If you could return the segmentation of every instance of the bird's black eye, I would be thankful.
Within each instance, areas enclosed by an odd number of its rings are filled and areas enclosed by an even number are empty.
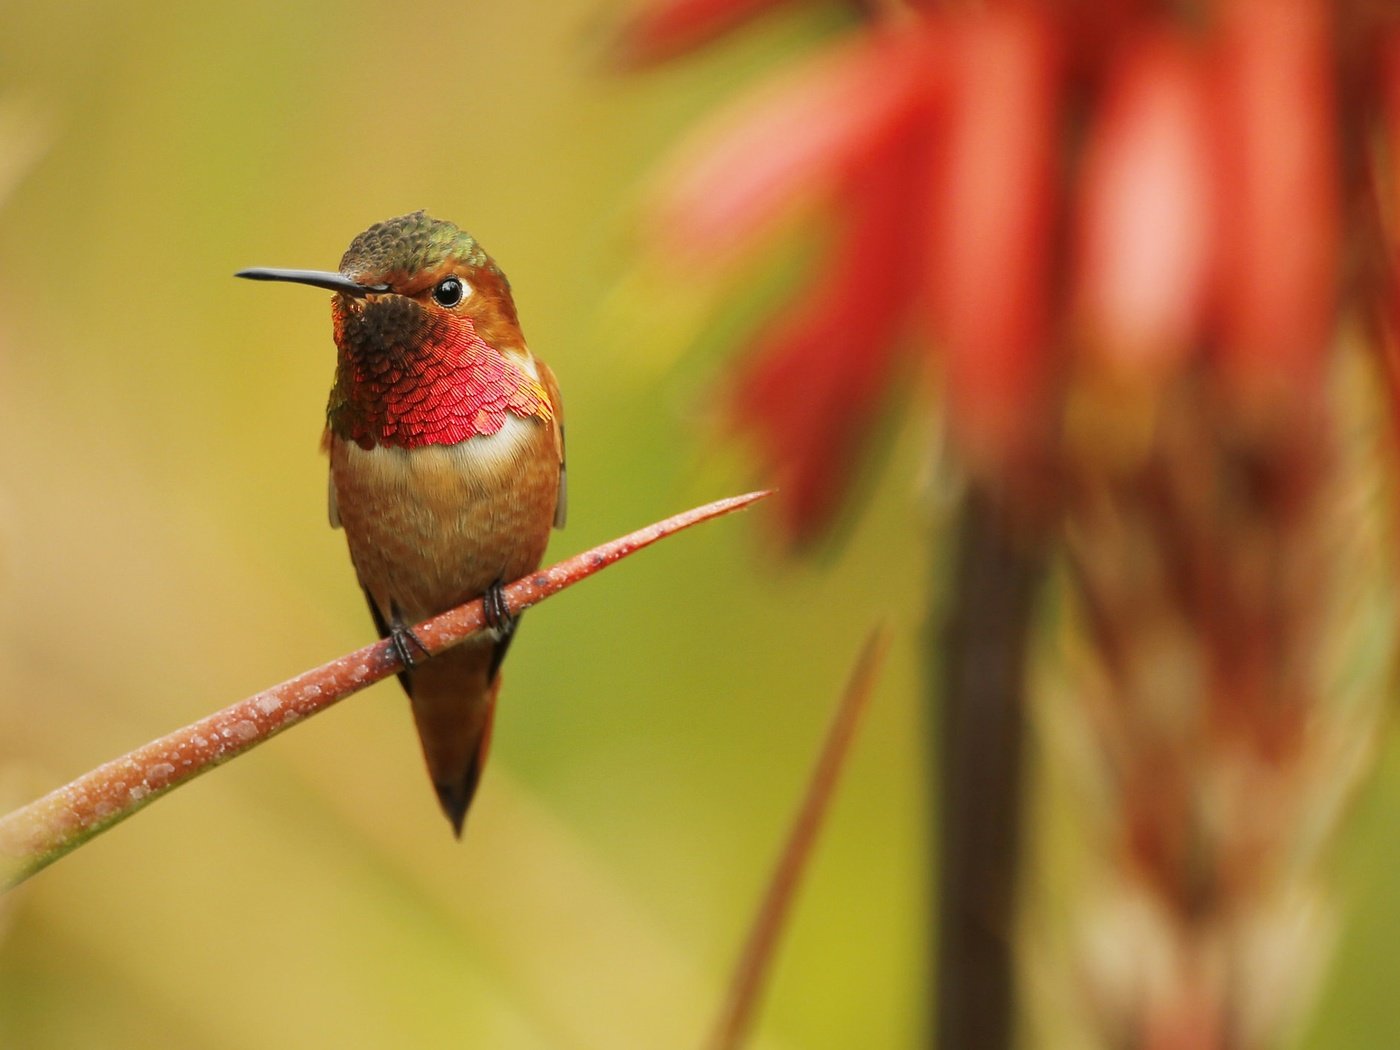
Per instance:
[[[460,304],[466,295],[466,286],[457,276],[448,276],[439,282],[433,289],[433,298],[441,306],[445,308],[451,308]]]

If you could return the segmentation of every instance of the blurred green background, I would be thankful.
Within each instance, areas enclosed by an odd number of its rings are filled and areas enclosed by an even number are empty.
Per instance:
[[[325,462],[316,450],[333,363],[326,295],[232,280],[247,264],[334,268],[349,238],[373,222],[423,206],[474,231],[511,276],[527,338],[559,375],[569,413],[571,520],[550,553],[560,557],[674,511],[751,485],[742,460],[705,431],[706,396],[730,349],[716,335],[681,354],[702,292],[660,302],[635,273],[635,206],[647,169],[700,113],[841,22],[837,8],[798,7],[699,57],[646,76],[609,76],[598,58],[612,8],[596,0],[487,4],[249,3],[9,4],[0,10],[0,538],[0,800],[12,806],[165,731],[374,637],[340,537],[325,524]],[[0,1046],[661,1047],[695,1045],[708,1024],[831,709],[868,626],[885,616],[898,638],[784,945],[761,1030],[765,1046],[914,1047],[924,1030],[927,825],[919,649],[946,496],[930,485],[930,422],[907,412],[891,423],[844,542],[803,563],[777,563],[757,511],[674,539],[530,613],[508,664],[491,765],[461,845],[453,841],[432,798],[403,694],[384,683],[165,800],[0,900]],[[1393,891],[1400,752],[1390,744],[1339,850],[1340,945],[1307,1046],[1387,1047],[1400,1031],[1400,906]]]

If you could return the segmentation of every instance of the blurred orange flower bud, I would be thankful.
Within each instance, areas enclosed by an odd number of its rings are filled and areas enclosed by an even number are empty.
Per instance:
[[[753,242],[799,204],[829,195],[842,177],[867,162],[868,155],[907,135],[927,112],[936,68],[931,59],[931,38],[916,28],[864,34],[807,62],[796,71],[725,111],[690,139],[663,172],[651,200],[645,224],[658,256],[678,266],[719,265]]]
[[[1400,29],[1390,33],[1380,48],[1381,101],[1383,118],[1382,126],[1385,154],[1385,167],[1380,188],[1381,202],[1389,242],[1387,246],[1392,265],[1400,263]],[[1400,267],[1393,272],[1400,275]]]
[[[1104,100],[1091,129],[1079,187],[1075,253],[1074,292],[1080,344],[1096,366],[1138,390],[1156,385],[1199,344],[1209,283],[1215,266],[1216,181],[1204,64],[1179,35],[1164,32],[1145,36],[1138,45],[1124,52],[1110,73]]]
[[[1005,11],[965,19],[952,26],[948,125],[941,145],[931,225],[932,256],[927,279],[929,311],[946,360],[949,419],[974,468],[995,468],[1022,457],[1044,432],[1049,364],[1046,359],[1060,104],[1060,83],[1056,49],[1048,25],[1030,11]]]
[[[1320,366],[1330,344],[1336,306],[1339,257],[1338,147],[1335,136],[1331,5],[1318,0],[1234,0],[1221,15],[1217,95],[1223,202],[1221,231],[1224,242],[1220,312],[1220,350],[1225,374],[1256,411],[1277,399],[1283,412],[1319,392]]]
[[[784,540],[795,545],[811,539],[832,519],[846,490],[863,439],[885,394],[915,287],[915,240],[909,236],[910,202],[919,167],[911,153],[920,151],[918,141],[888,144],[840,187],[839,229],[822,271],[795,304],[769,324],[755,339],[750,356],[740,363],[730,402],[735,429],[752,434],[766,466],[765,475],[777,488],[777,509]]]

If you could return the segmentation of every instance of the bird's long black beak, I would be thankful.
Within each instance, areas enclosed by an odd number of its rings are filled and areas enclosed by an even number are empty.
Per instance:
[[[370,294],[381,294],[391,291],[388,285],[363,285],[337,272],[291,269],[267,268],[249,268],[237,272],[234,276],[261,281],[279,281],[305,284],[360,298]]]

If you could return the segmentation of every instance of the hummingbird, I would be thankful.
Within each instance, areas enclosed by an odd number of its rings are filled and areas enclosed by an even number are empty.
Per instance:
[[[539,567],[552,527],[563,527],[567,509],[562,407],[556,377],[525,344],[507,277],[473,237],[453,224],[419,211],[375,224],[353,239],[336,272],[264,268],[242,269],[236,277],[298,283],[329,290],[337,361],[321,447],[329,458],[330,526],[343,529],[355,571],[379,635],[391,639],[405,668],[398,678],[408,695],[427,767],[442,809],[459,838],[487,758],[503,660],[515,630],[501,587]],[[485,598],[488,629],[428,660],[410,625],[475,598]]]

